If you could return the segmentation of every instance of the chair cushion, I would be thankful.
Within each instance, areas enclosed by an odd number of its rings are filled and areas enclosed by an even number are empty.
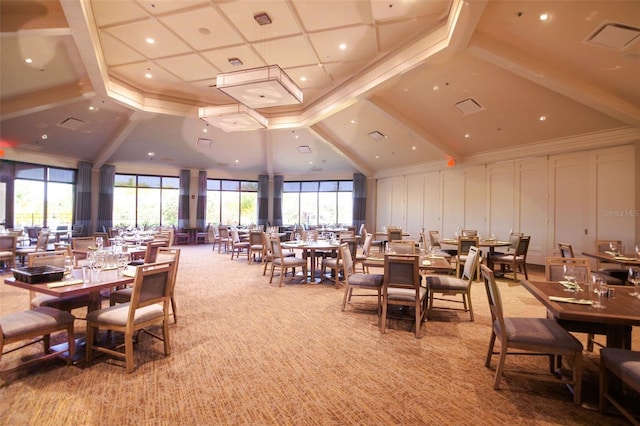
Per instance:
[[[443,291],[458,290],[466,291],[468,289],[469,283],[462,279],[450,276],[427,276],[426,282],[427,286],[430,290],[439,290]]]
[[[19,336],[23,334],[36,332],[42,330],[43,332],[59,326],[67,325],[75,321],[75,317],[70,313],[49,307],[39,307],[31,310],[10,314],[0,317],[0,324],[4,337],[8,339]]]
[[[504,318],[506,335],[510,343],[515,343],[523,345],[545,346],[572,351],[581,351],[583,347],[582,343],[579,341],[554,320],[545,318]],[[493,325],[496,335],[501,336],[499,323],[496,319]]]
[[[512,254],[496,254],[490,257],[493,262],[506,262],[510,263],[514,261],[514,255]],[[523,256],[517,256],[515,260],[523,260]]]
[[[0,257],[12,257],[14,255],[13,251],[0,251]]]
[[[342,265],[342,261],[337,259],[338,258],[328,258],[324,260],[324,264],[325,266],[334,268],[340,266],[338,265]]]
[[[90,300],[88,295],[61,297],[52,296],[43,294],[38,294],[31,300],[30,304],[32,308],[44,306],[52,307],[66,311],[70,311],[71,309],[88,306]]]
[[[605,367],[609,369],[614,374],[620,378],[636,391],[640,392],[640,352],[623,349],[613,348],[603,348],[600,352],[601,361]]]
[[[382,285],[384,276],[381,274],[371,274],[355,273],[348,276],[349,285],[354,286],[363,287],[380,288]]]
[[[125,326],[127,322],[129,307],[129,303],[124,303],[93,311],[87,314],[87,321],[92,322],[121,326]],[[155,304],[143,307],[136,310],[134,318],[134,324],[136,324],[164,316],[163,309],[159,304]]]
[[[389,287],[387,290],[387,295],[389,300],[410,302],[415,301],[415,296],[416,292],[412,289],[399,288],[393,287]],[[419,294],[420,299],[424,298],[426,294],[427,289],[423,287],[420,287]]]
[[[276,265],[278,265],[286,267],[290,267],[306,265],[306,260],[294,257],[285,257],[281,259],[279,258],[274,259],[273,262]]]

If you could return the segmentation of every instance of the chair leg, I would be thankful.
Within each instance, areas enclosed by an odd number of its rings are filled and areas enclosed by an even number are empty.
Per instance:
[[[491,360],[493,353],[495,344],[496,336],[494,332],[493,331],[490,340],[489,346],[485,362],[485,367],[490,367]]]
[[[498,364],[496,370],[494,381],[494,389],[500,389],[500,383],[504,368],[504,364],[506,359],[507,353],[507,347],[501,343],[501,351],[500,351]]]
[[[133,350],[133,333],[125,333],[124,340],[125,338],[125,353],[126,369],[127,373],[132,373],[134,369]]]
[[[71,365],[73,361],[73,358],[75,354],[75,342],[74,325],[72,321],[67,329],[68,345],[68,352],[67,365]]]
[[[177,309],[175,299],[176,298],[172,295],[170,299],[172,312],[173,314],[174,323],[177,323]]]
[[[349,286],[345,286],[345,290],[342,303],[341,310],[342,311],[346,310],[345,309],[346,304],[350,294],[350,290]]]
[[[382,305],[382,316],[380,328],[381,328],[381,333],[385,334],[386,330],[387,308],[387,304],[385,299],[383,296]]]
[[[88,324],[87,323],[86,332],[86,337],[85,356],[85,360],[88,366],[91,362],[92,358],[93,347],[95,328]]]
[[[581,404],[582,378],[582,353],[577,351],[574,355],[573,364],[573,384],[574,404]]]

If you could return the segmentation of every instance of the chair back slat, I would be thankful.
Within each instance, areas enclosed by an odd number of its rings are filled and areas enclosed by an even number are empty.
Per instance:
[[[498,321],[501,334],[500,338],[504,345],[507,341],[506,333],[506,329],[504,321],[502,304],[501,295],[495,280],[494,272],[483,264],[481,267],[481,271],[484,281],[492,319],[492,323]]]

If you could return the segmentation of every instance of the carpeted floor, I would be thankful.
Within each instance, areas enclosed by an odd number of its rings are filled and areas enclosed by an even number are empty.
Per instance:
[[[130,425],[198,424],[205,425],[455,425],[554,424],[626,424],[619,415],[604,416],[572,403],[572,396],[566,387],[558,384],[509,376],[509,369],[546,372],[546,359],[539,357],[507,357],[507,371],[500,391],[492,390],[493,369],[483,367],[490,333],[490,318],[483,283],[475,282],[472,295],[477,320],[471,323],[465,313],[440,312],[423,325],[423,339],[415,339],[411,321],[392,321],[385,335],[378,330],[375,310],[366,305],[348,306],[345,312],[339,311],[343,288],[337,289],[331,283],[270,285],[259,264],[248,265],[245,259],[231,261],[229,255],[213,253],[210,245],[183,246],[176,290],[179,312],[178,323],[171,326],[172,356],[164,357],[161,343],[143,335],[136,347],[136,370],[128,376],[122,362],[99,356],[89,367],[83,363],[70,367],[54,360],[35,369],[8,375],[0,388],[0,424],[22,425],[63,424],[98,425],[109,424]],[[506,311],[512,316],[545,316],[545,309],[516,282],[500,281]],[[0,284],[0,315],[29,307],[27,291]],[[597,353],[584,352],[586,401],[595,403],[598,362]],[[40,349],[35,345],[2,358],[3,366]],[[78,334],[84,332],[84,321],[76,321]],[[639,348],[636,329],[634,347]]]

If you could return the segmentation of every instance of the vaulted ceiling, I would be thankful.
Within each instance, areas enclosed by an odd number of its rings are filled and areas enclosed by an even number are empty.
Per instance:
[[[98,166],[110,162],[121,172],[168,171],[185,168],[207,170],[210,176],[249,178],[264,173],[315,179],[350,176],[356,170],[368,176],[382,176],[412,169],[442,168],[452,159],[461,164],[513,158],[638,141],[640,135],[640,3],[636,1],[601,1],[313,0],[218,1],[210,0],[65,0],[0,0],[1,47],[0,70],[0,143],[4,158],[64,165],[83,160]],[[268,121],[266,130],[226,131],[207,121],[203,110],[238,103],[215,86],[217,74],[277,64],[304,91],[302,105],[257,108]],[[260,26],[254,16],[267,14],[272,24]],[[234,57],[242,62],[238,67],[229,63]],[[301,152],[300,146],[309,146],[310,152]]]

